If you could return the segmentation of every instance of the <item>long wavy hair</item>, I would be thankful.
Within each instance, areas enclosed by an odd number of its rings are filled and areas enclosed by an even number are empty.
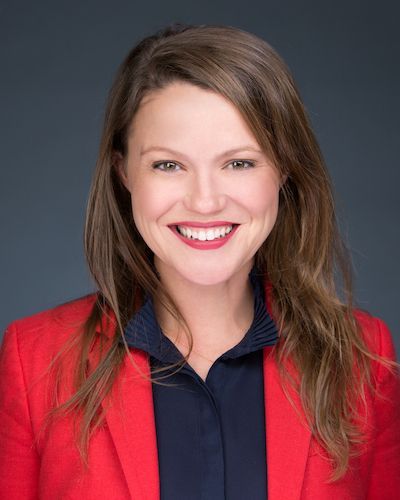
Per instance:
[[[285,394],[294,405],[287,389],[287,382],[298,392],[312,434],[327,453],[335,467],[329,481],[336,481],[346,473],[350,457],[360,453],[358,446],[364,443],[365,437],[355,419],[358,398],[365,402],[365,387],[375,390],[371,375],[371,359],[382,363],[390,369],[397,367],[397,363],[374,354],[363,338],[353,307],[350,259],[338,231],[330,179],[324,161],[296,86],[286,65],[270,45],[255,35],[234,27],[213,25],[187,25],[175,23],[143,39],[130,51],[118,71],[108,99],[98,159],[89,197],[85,230],[85,248],[88,264],[98,288],[91,313],[64,351],[72,350],[76,354],[75,375],[75,393],[66,401],[55,406],[50,413],[70,412],[79,417],[78,449],[86,466],[91,435],[104,419],[101,402],[109,394],[121,366],[127,357],[137,368],[124,337],[124,327],[143,301],[147,291],[180,322],[189,344],[189,352],[179,363],[141,374],[153,383],[163,384],[161,376],[154,378],[154,374],[173,368],[179,370],[187,360],[193,347],[193,339],[183,315],[161,282],[154,266],[153,256],[134,224],[129,193],[122,184],[115,165],[115,154],[126,156],[128,130],[143,97],[176,81],[186,82],[222,95],[238,109],[260,145],[287,179],[280,192],[278,217],[274,227],[255,255],[255,262],[270,287],[272,313],[281,334],[272,351],[278,366]],[[115,334],[102,351],[97,367],[91,373],[87,372],[88,354],[96,336],[96,327],[103,317],[115,317]],[[285,366],[285,360],[291,360],[299,375],[297,380],[289,376]],[[63,378],[59,371],[55,391]]]

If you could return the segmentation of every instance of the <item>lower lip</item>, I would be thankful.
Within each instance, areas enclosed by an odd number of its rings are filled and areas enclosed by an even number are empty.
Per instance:
[[[222,238],[217,238],[213,240],[207,241],[194,240],[186,238],[180,234],[176,226],[170,227],[173,233],[182,241],[190,247],[202,250],[208,250],[217,249],[221,247],[227,243],[231,238],[236,231],[239,225],[233,227],[230,233]]]

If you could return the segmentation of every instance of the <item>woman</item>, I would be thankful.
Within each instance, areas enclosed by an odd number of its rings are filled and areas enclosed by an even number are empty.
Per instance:
[[[98,162],[89,199],[85,235],[86,256],[98,288],[97,293],[10,324],[1,351],[1,393],[0,496],[5,498],[172,499],[395,499],[400,486],[400,382],[391,335],[383,321],[353,308],[348,260],[337,231],[331,188],[323,160],[291,75],[282,60],[266,42],[247,32],[227,26],[190,26],[177,24],[144,39],[130,52],[119,70],[109,98]],[[341,271],[345,299],[339,297],[333,271]]]

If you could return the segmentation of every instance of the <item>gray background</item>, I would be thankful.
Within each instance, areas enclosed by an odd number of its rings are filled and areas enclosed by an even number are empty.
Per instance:
[[[0,330],[11,321],[87,293],[94,289],[83,256],[82,235],[86,199],[96,156],[106,95],[116,69],[132,45],[142,37],[173,21],[231,25],[256,33],[275,47],[291,68],[311,118],[333,179],[342,232],[352,251],[355,270],[356,296],[359,306],[384,319],[388,323],[400,354],[400,316],[398,303],[399,265],[398,183],[400,179],[398,155],[400,73],[399,68],[398,2],[314,1],[178,2],[92,1],[83,2],[15,1],[0,4],[1,112],[0,116],[1,148],[0,190],[1,244]]]

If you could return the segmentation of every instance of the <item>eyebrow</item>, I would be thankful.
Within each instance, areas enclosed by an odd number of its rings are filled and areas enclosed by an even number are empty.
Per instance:
[[[250,151],[262,154],[264,153],[261,150],[251,145],[246,145],[238,147],[226,151],[216,155],[215,160],[217,160],[225,156],[231,155],[239,152]],[[174,155],[181,156],[187,158],[186,155],[177,151],[167,147],[155,146],[151,146],[147,148],[140,151],[140,157],[141,157],[152,151],[164,151],[170,153]]]

